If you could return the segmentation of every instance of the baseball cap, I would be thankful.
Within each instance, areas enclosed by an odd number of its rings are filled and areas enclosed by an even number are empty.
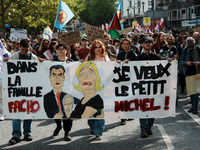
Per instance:
[[[148,36],[145,36],[143,40],[143,43],[145,43],[149,41],[150,42],[152,42],[152,38]]]

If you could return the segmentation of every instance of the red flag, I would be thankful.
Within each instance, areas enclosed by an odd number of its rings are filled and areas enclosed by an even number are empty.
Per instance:
[[[117,9],[111,22],[109,27],[111,28],[108,30],[113,30],[114,29],[119,30],[123,30],[123,26],[122,11],[122,4],[121,0],[120,1],[118,5]]]

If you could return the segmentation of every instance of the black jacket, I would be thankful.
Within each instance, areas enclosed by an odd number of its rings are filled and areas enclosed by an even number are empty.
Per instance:
[[[54,91],[53,90],[48,93],[44,95],[44,107],[46,114],[48,117],[49,118],[53,118],[55,114],[57,114],[59,111],[59,107],[57,103],[57,101],[55,97]],[[61,92],[60,95],[60,100],[61,108],[62,112],[64,112],[63,101],[63,97],[68,93]]]

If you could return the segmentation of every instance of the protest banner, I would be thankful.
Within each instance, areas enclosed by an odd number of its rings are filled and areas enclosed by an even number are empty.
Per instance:
[[[134,30],[137,24],[137,21],[133,21],[132,23],[132,27]]]
[[[143,25],[146,26],[150,26],[151,24],[151,18],[149,17],[144,17],[143,20]]]
[[[98,39],[102,40],[103,36],[105,31],[99,28],[93,26],[87,25],[86,26],[85,31],[87,35],[87,39],[92,42],[93,41],[96,39]]]
[[[122,34],[126,35],[127,33],[132,31],[132,27],[127,27],[129,28],[126,28],[120,31],[120,34]]]
[[[26,39],[27,37],[27,30],[23,29],[21,29],[11,28],[10,31],[10,40],[13,41],[19,41],[23,39]]]
[[[200,93],[200,74],[196,74],[196,75],[186,77],[186,84],[187,94],[188,96],[191,95],[198,93]]]
[[[56,32],[52,34],[53,39],[54,38],[58,38],[58,34],[60,33]]]
[[[78,29],[77,31],[67,32],[61,33],[63,32],[59,33],[58,38],[61,39],[61,42],[67,44],[68,45],[72,45],[76,43],[80,43],[81,41],[81,37],[80,32]]]
[[[50,40],[52,39],[53,32],[49,26],[48,25],[44,28],[43,32],[42,36],[43,34],[43,38]]]
[[[45,119],[52,118],[57,119],[61,118],[63,114],[71,118],[149,118],[169,116],[175,116],[175,107],[177,84],[177,62],[173,61],[169,62],[165,60],[157,61],[133,61],[126,64],[119,64],[115,62],[89,62],[87,61],[83,63],[77,62],[72,62],[68,64],[64,62],[55,62],[45,61],[41,64],[39,61],[23,60],[13,60],[3,64],[3,112],[5,118],[26,119]]]

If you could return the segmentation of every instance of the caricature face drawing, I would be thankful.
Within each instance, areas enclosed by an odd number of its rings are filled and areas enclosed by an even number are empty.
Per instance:
[[[65,79],[65,77],[64,72],[62,68],[57,69],[53,68],[51,71],[51,73],[49,77],[51,82],[51,86],[55,89],[61,89],[63,86],[63,82]]]
[[[104,107],[103,100],[99,94],[97,94],[97,91],[101,91],[104,87],[105,86],[100,86],[101,82],[100,75],[99,77],[98,69],[94,62],[90,62],[86,61],[79,66],[76,71],[76,75],[78,79],[78,85],[75,85],[74,88],[80,92],[82,92],[84,96],[81,101],[77,104],[74,110],[71,115],[72,118],[90,118],[93,116],[97,118],[103,118],[104,116],[103,109]],[[89,101],[90,101],[90,103],[86,103]],[[100,113],[99,111],[100,109]]]
[[[103,86],[101,87],[100,85],[101,81],[100,77],[98,73],[98,70],[94,62],[88,62],[86,61],[77,68],[76,75],[79,81],[79,84],[74,86],[74,88],[80,92],[87,91],[87,90],[94,91],[99,91],[103,89],[105,87]]]
[[[94,71],[92,67],[87,64],[80,70],[80,73],[78,78],[80,83],[80,88],[83,90],[90,90],[95,89],[96,85],[96,78],[97,78]]]
[[[67,117],[68,119],[70,116],[72,111],[73,105],[73,98],[71,97],[64,97],[63,103],[64,103],[63,107],[64,105],[64,110]]]

